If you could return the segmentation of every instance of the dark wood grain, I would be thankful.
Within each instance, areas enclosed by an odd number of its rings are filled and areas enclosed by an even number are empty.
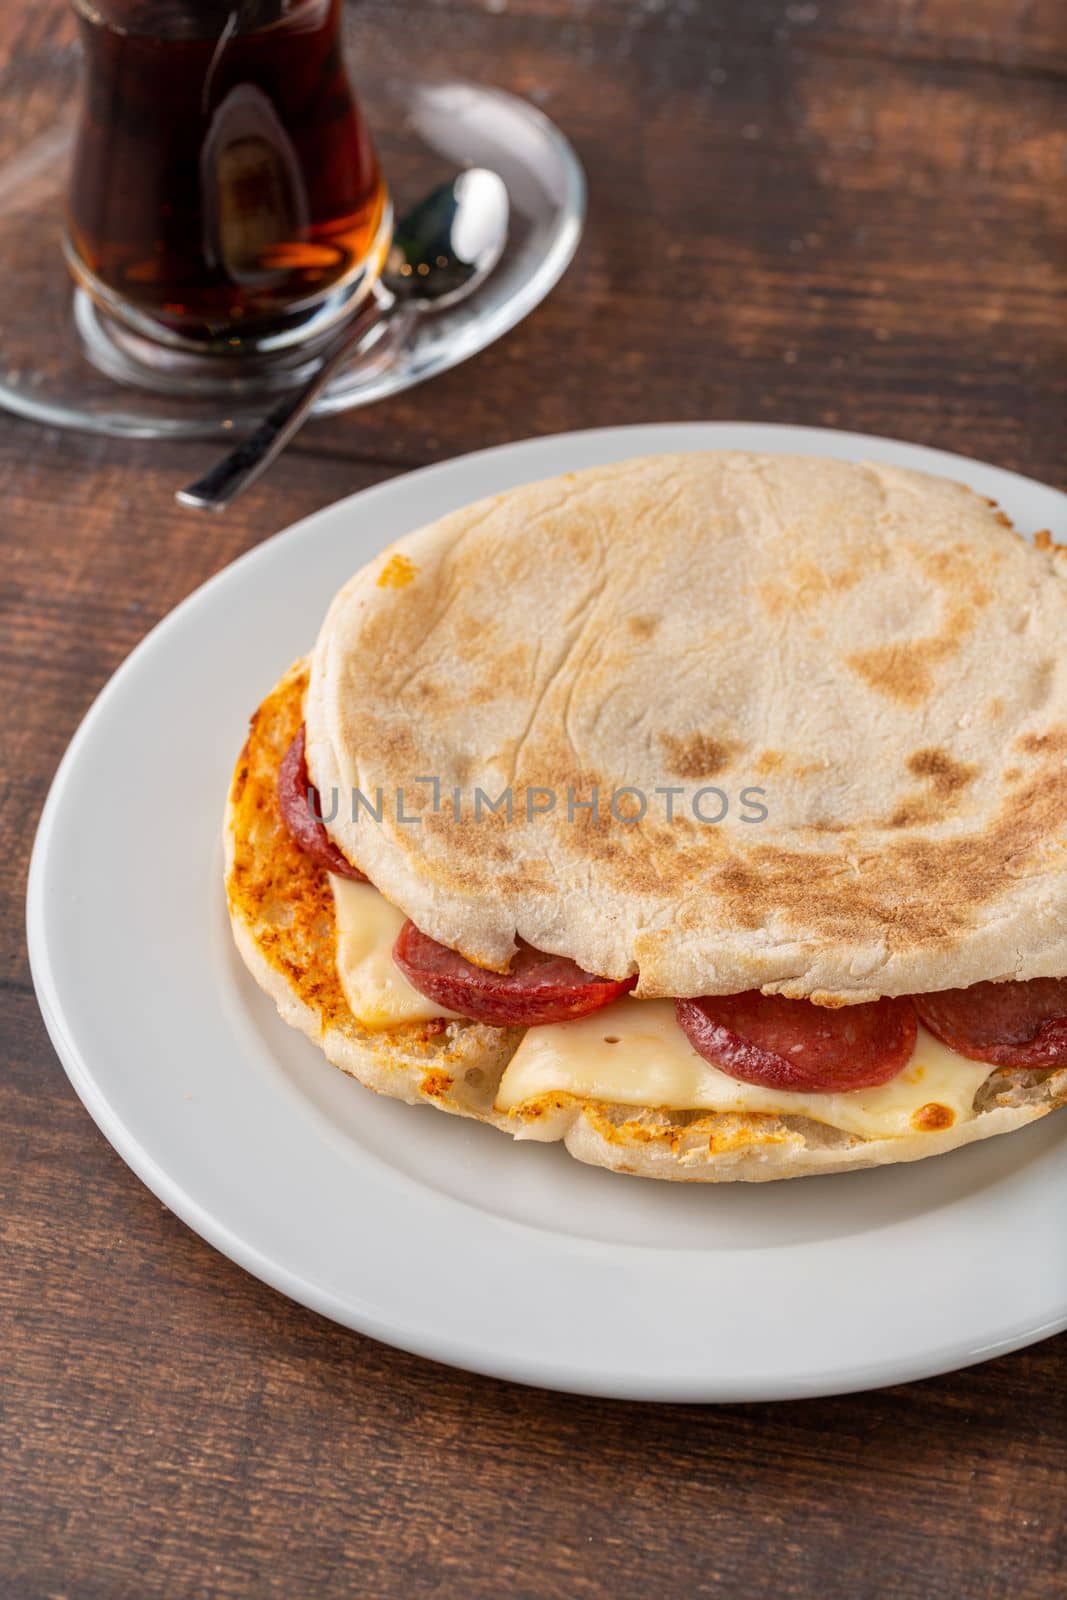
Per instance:
[[[426,461],[537,432],[662,418],[739,417],[854,427],[942,445],[1067,486],[1066,206],[1067,16],[1060,0],[596,0],[367,0],[352,17],[354,59],[363,75],[404,65],[483,78],[533,96],[570,132],[591,177],[590,227],[575,266],[547,305],[502,344],[412,396],[310,427],[271,475],[221,520],[178,510],[170,495],[203,461],[202,448],[107,442],[0,420],[2,523],[0,709],[6,768],[0,806],[5,1072],[0,1082],[3,1387],[0,1451],[0,1591],[6,1600],[346,1595],[532,1597],[745,1595],[1040,1600],[1066,1589],[1067,1341],[1061,1338],[962,1374],[864,1396],[778,1406],[669,1409],[570,1399],[465,1376],[355,1337],[288,1303],[215,1254],[144,1190],[95,1131],[56,1064],[32,996],[21,928],[26,862],[44,790],[73,728],[99,687],[148,627],[204,578],[267,534],[338,496]],[[55,1],[0,9],[0,158],[48,128],[74,80],[73,29]]]

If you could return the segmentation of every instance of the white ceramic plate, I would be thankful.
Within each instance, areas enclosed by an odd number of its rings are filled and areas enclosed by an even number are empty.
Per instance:
[[[252,1273],[311,1308],[383,1341],[476,1371],[578,1392],[657,1399],[749,1400],[835,1393],[929,1375],[1021,1346],[1067,1326],[1067,1115],[926,1163],[782,1184],[709,1186],[650,1183],[580,1166],[558,1147],[515,1143],[493,1130],[378,1098],[330,1067],[315,1048],[281,1023],[232,950],[222,894],[220,824],[225,791],[249,714],[290,661],[309,647],[333,591],[384,543],[474,498],[536,478],[651,451],[725,447],[869,458],[949,474],[998,499],[1023,530],[1067,531],[1067,496],[997,469],[911,445],[827,431],[761,425],[695,424],[596,431],[523,442],[423,470],[342,501],[261,546],[194,593],[137,648],[94,704],[64,758],[42,816],[29,879],[29,944],[37,993],[55,1046],[78,1093],[108,1139],[148,1186],[196,1231]]]

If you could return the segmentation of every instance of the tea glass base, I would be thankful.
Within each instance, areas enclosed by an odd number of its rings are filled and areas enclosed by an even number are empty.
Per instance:
[[[219,371],[218,358],[172,351],[161,361],[161,347],[126,328],[71,286],[61,247],[71,131],[51,131],[0,169],[0,274],[5,285],[5,315],[0,333],[0,407],[47,424],[124,437],[225,436],[258,421],[272,394],[310,376],[322,341],[240,363],[241,371]],[[557,282],[575,253],[584,218],[585,190],[583,172],[567,139],[539,109],[503,91],[457,82],[392,81],[365,88],[361,95],[399,214],[466,164],[488,166],[502,175],[510,193],[512,217],[508,246],[497,270],[469,300],[396,330],[386,321],[372,332],[316,403],[315,414],[330,414],[367,404],[434,377],[488,346],[534,309]]]
[[[339,324],[333,321],[327,330],[309,336],[304,342],[279,352],[243,355],[232,359],[161,344],[127,326],[94,301],[84,288],[73,291],[72,320],[85,357],[98,371],[116,383],[177,400],[199,402],[209,407],[226,409],[243,400],[254,404],[302,383],[311,377]],[[353,355],[365,377],[396,357],[395,325],[385,319],[368,333]],[[363,301],[351,302],[350,311]]]
[[[162,395],[192,397],[230,404],[243,397],[253,399],[294,387],[310,376],[337,329],[371,296],[378,293],[377,284],[392,240],[393,218],[391,205],[386,203],[379,227],[359,271],[282,332],[263,337],[259,343],[247,338],[236,351],[219,342],[214,347],[190,340],[156,324],[136,308],[127,305],[91,273],[66,239],[65,259],[76,284],[73,307],[74,323],[85,355],[98,370],[118,382],[152,390]],[[376,329],[359,348],[360,357],[381,345],[384,329]]]

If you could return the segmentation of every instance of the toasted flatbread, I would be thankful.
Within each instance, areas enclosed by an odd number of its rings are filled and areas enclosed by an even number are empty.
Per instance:
[[[298,661],[256,711],[233,777],[225,821],[227,902],[236,944],[254,979],[274,1001],[283,1019],[319,1045],[331,1062],[375,1092],[491,1124],[521,1139],[562,1140],[570,1154],[584,1162],[641,1176],[688,1181],[769,1180],[912,1160],[1027,1124],[1067,1099],[1067,1070],[1049,1074],[992,1071],[977,1095],[978,1116],[949,1128],[871,1142],[808,1118],[644,1110],[559,1094],[541,1096],[507,1115],[493,1108],[500,1079],[523,1033],[466,1021],[414,1024],[377,1033],[360,1026],[349,1010],[337,976],[334,907],[327,876],[289,837],[279,811],[276,783],[279,764],[302,719],[308,667]]]
[[[1067,971],[1067,563],[1048,545],[1027,544],[996,509],[965,487],[911,471],[822,459],[710,453],[646,458],[531,485],[476,504],[401,540],[354,577],[331,606],[313,654],[307,714],[309,772],[323,794],[343,797],[329,830],[342,849],[426,933],[484,967],[505,970],[518,937],[614,980],[640,972],[639,997],[725,994],[755,988],[830,1005]],[[352,790],[386,799],[380,824],[347,802]],[[478,790],[493,801],[509,790],[513,810],[476,813]],[[743,804],[744,791],[760,790],[765,819]],[[551,812],[529,809],[541,790],[557,797]],[[665,790],[678,788],[669,821]],[[461,793],[459,821],[447,797]]]

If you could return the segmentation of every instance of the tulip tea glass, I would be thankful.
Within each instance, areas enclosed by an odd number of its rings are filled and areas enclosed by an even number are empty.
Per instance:
[[[393,215],[376,154],[345,70],[338,0],[75,0],[85,60],[85,83],[70,180],[66,253],[75,281],[88,293],[101,331],[163,389],[177,383],[263,372],[272,363],[305,359],[372,288],[389,248]]]

